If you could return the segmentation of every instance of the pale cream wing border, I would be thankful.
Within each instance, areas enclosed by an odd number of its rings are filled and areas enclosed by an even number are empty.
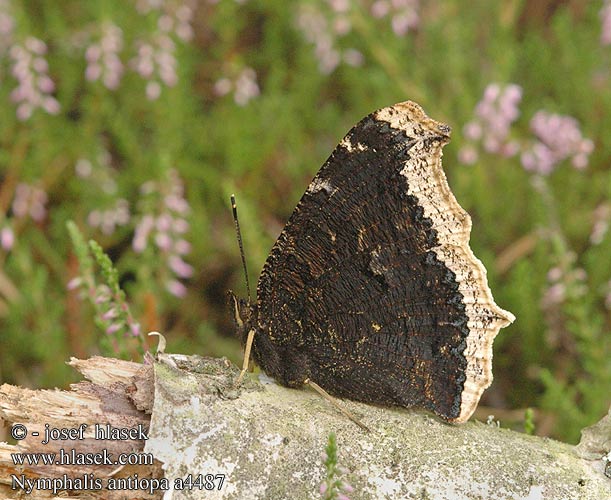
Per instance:
[[[430,219],[438,235],[440,245],[433,249],[439,259],[455,274],[465,303],[469,332],[464,353],[467,360],[466,378],[461,397],[461,414],[451,421],[458,423],[467,421],[474,411],[483,392],[492,383],[492,344],[499,330],[515,320],[514,315],[496,305],[487,281],[486,270],[482,263],[473,253],[469,245],[471,218],[459,204],[451,191],[442,167],[442,146],[449,142],[450,127],[428,117],[419,105],[409,100],[377,111],[374,115],[376,119],[388,122],[392,128],[403,130],[408,137],[416,138],[416,142],[409,151],[409,156],[401,173],[407,179],[408,193],[416,197],[423,208],[425,217]]]

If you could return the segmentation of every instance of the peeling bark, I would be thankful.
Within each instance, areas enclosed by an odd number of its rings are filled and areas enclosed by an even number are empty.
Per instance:
[[[85,454],[106,454],[116,458],[120,453],[138,455],[142,453],[145,440],[96,440],[94,433],[96,423],[105,430],[107,424],[115,428],[149,428],[153,397],[153,366],[102,357],[94,357],[87,360],[73,359],[68,363],[90,380],[71,385],[71,391],[49,390],[34,390],[3,384],[0,388],[0,418],[11,425],[23,425],[27,430],[27,437],[13,445],[0,442],[0,498],[25,498],[23,489],[13,489],[13,478],[39,480],[42,486],[52,486],[54,480],[63,480],[63,485],[73,485],[74,489],[62,490],[61,498],[104,498],[110,500],[124,498],[154,498],[149,495],[126,496],[124,491],[110,491],[103,488],[110,479],[126,478],[137,473],[140,477],[161,476],[160,462],[149,466],[79,464],[63,465],[15,465],[10,454],[17,453],[56,453],[58,461],[61,452],[70,457]],[[80,429],[83,424],[88,425],[83,430],[82,439],[59,439],[43,444],[47,429]],[[60,495],[47,488],[33,490],[26,498],[56,498]],[[90,485],[95,477],[101,481],[102,490],[92,491],[81,487]],[[32,436],[35,431],[39,433],[38,437]]]

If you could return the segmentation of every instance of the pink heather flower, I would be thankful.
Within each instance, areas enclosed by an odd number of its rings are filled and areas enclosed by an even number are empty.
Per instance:
[[[339,65],[341,61],[341,53],[339,50],[329,49],[321,44],[316,47],[315,53],[319,60],[319,67],[320,71],[324,74],[329,74],[333,72]]]
[[[417,26],[419,21],[417,15],[412,15],[408,14],[401,14],[393,16],[391,23],[393,30],[397,36],[403,36],[407,34],[409,30]]]
[[[136,337],[140,335],[141,333],[141,327],[139,323],[133,322],[133,319],[129,324],[129,328],[132,335],[132,336]]]
[[[0,231],[0,245],[4,251],[9,251],[13,248],[15,240],[15,236],[11,227],[5,226]]]
[[[563,302],[568,298],[576,298],[581,297],[587,293],[587,272],[582,268],[574,266],[575,258],[574,254],[568,253],[564,260],[559,266],[554,267],[548,271],[547,278],[550,285],[544,294],[542,300],[542,306],[547,309]]]
[[[9,0],[0,0],[0,53],[3,53],[6,48],[11,45],[13,32],[15,25],[15,21],[10,11],[11,7]]]
[[[593,151],[593,142],[583,137],[576,120],[572,117],[549,113],[545,111],[538,111],[531,120],[531,129],[536,137],[528,149],[524,150],[521,158],[523,167],[527,170],[544,175],[549,175],[560,162],[570,159],[575,169],[582,169],[587,166],[589,154]]]
[[[166,289],[173,295],[179,298],[182,298],[186,296],[187,290],[185,286],[180,282],[176,280],[171,280],[166,283]]]
[[[357,67],[363,65],[364,61],[364,57],[361,52],[355,49],[346,49],[343,53],[343,61],[350,66]]]
[[[171,210],[180,214],[183,215],[187,214],[189,211],[189,206],[185,199],[176,195],[172,194],[165,197],[164,202],[167,207]]]
[[[155,100],[159,98],[161,94],[162,88],[158,81],[151,81],[146,84],[145,92],[147,99],[151,100]]]
[[[163,16],[160,16],[157,23],[158,27],[161,31],[168,32],[172,29],[173,25],[173,20],[170,16],[166,15],[161,15]]]
[[[405,36],[408,32],[418,27],[420,23],[419,10],[419,0],[378,0],[373,2],[370,8],[370,12],[374,18],[381,19],[389,17],[392,30],[397,36],[401,37]]]
[[[29,215],[35,222],[39,222],[43,220],[46,214],[47,194],[41,189],[25,183],[20,183],[16,186],[15,195],[12,205],[12,209],[15,217],[22,218]]]
[[[221,96],[228,95],[232,90],[234,93],[234,100],[238,105],[243,106],[247,104],[252,99],[260,95],[260,90],[256,80],[256,72],[251,67],[244,67],[233,81],[227,77],[220,78],[214,85],[214,91],[216,95]]]
[[[350,1],[348,0],[327,0],[332,10],[338,13],[346,13],[350,8]]]
[[[168,259],[168,263],[170,268],[178,277],[183,278],[188,278],[192,277],[194,271],[192,266],[188,264],[184,261],[177,255],[171,255]]]
[[[575,280],[580,281],[585,281],[587,277],[587,275],[586,271],[582,268],[577,268],[573,270],[573,274],[572,276]]]
[[[97,286],[94,292],[94,302],[99,305],[111,301],[111,293],[110,288],[106,285],[101,285]]]
[[[102,314],[101,318],[104,320],[109,320],[114,318],[117,317],[118,313],[116,309],[111,307],[109,310]]]
[[[229,78],[223,77],[216,81],[214,85],[214,93],[218,96],[223,96],[232,91],[233,85]]]
[[[251,68],[247,67],[242,70],[234,84],[235,86],[234,99],[237,104],[241,106],[245,105],[253,98],[257,97],[260,93],[259,87],[256,80],[256,72]]]
[[[187,232],[189,228],[189,224],[188,223],[185,219],[179,218],[174,220],[173,225],[173,229],[175,233],[179,234],[183,234]]]
[[[370,11],[374,18],[381,18],[387,16],[390,11],[390,5],[389,1],[385,0],[376,0],[372,5]]]
[[[83,279],[80,277],[75,277],[68,282],[66,286],[67,290],[74,290],[80,287],[83,283]]]
[[[557,283],[552,285],[547,289],[545,293],[542,301],[545,307],[549,307],[550,305],[557,304],[561,303],[565,298],[566,294],[566,285],[563,283]]]
[[[547,276],[548,281],[552,282],[556,282],[560,280],[562,277],[563,273],[561,268],[557,266],[552,268],[548,271]]]
[[[193,30],[191,24],[193,17],[194,13],[194,9],[191,5],[183,4],[178,7],[175,14],[176,15],[175,26],[175,32],[178,37],[184,41],[190,41],[193,37]]]
[[[157,23],[160,31],[170,34],[175,34],[180,39],[186,42],[193,38],[193,30],[191,26],[191,22],[193,17],[193,8],[188,5],[182,5],[172,12],[166,11],[166,13],[160,16]]]
[[[594,218],[594,221],[590,236],[590,241],[594,246],[602,243],[609,229],[611,218],[611,205],[607,204],[601,204],[595,209],[593,214]]]
[[[327,0],[326,4],[317,5],[313,4],[301,5],[298,11],[296,22],[297,27],[302,33],[307,42],[314,46],[314,52],[319,64],[319,70],[324,74],[330,74],[343,62],[355,66],[362,64],[362,54],[353,48],[342,49],[339,45],[342,38],[349,34],[352,30],[352,25],[349,16],[349,12],[353,4],[347,0]]]
[[[601,31],[600,43],[604,46],[611,44],[611,0],[605,0],[599,14],[602,22]]]
[[[494,83],[486,87],[482,99],[476,106],[474,119],[465,125],[463,131],[465,138],[469,141],[459,153],[459,160],[466,164],[474,164],[478,158],[478,151],[475,145],[479,145],[488,153],[509,157],[518,153],[519,147],[517,142],[509,139],[511,125],[519,116],[519,106],[522,96],[522,88],[515,84],[509,84],[504,86]]]
[[[146,247],[147,242],[150,232],[154,228],[155,224],[155,218],[149,214],[145,214],[142,218],[136,227],[133,241],[132,246],[136,253],[142,253]]]
[[[121,329],[122,328],[122,324],[118,323],[113,323],[106,328],[106,333],[109,335],[111,335],[115,333]]]
[[[333,30],[336,34],[340,36],[344,36],[348,34],[351,30],[352,26],[350,20],[346,17],[342,16],[336,18],[333,23]]]
[[[168,213],[163,213],[156,219],[156,229],[161,232],[166,232],[171,229],[173,224],[173,220],[172,216]],[[164,201],[168,199],[166,197]],[[167,203],[166,206],[167,208]]]
[[[100,225],[101,225],[102,220],[102,216],[100,211],[98,210],[94,210],[88,214],[87,221],[88,225],[92,227],[96,227]]]
[[[174,251],[179,255],[184,255],[190,253],[191,249],[191,244],[187,241],[183,239],[182,239],[175,241],[174,247]]]
[[[478,121],[473,121],[466,124],[464,128],[464,134],[466,138],[472,141],[477,141],[482,137],[483,133],[482,128],[482,124]]]
[[[177,279],[170,279],[166,284],[166,289],[175,296],[182,297],[186,292],[186,288],[178,279],[187,279],[193,275],[194,270],[183,258],[190,250],[190,245],[185,239],[183,235],[189,231],[189,223],[186,218],[190,211],[188,203],[184,197],[184,186],[176,171],[172,169],[169,173],[169,182],[161,183],[146,183],[141,188],[141,194],[146,195],[158,195],[157,213],[145,213],[136,227],[132,246],[137,253],[143,252],[147,247],[149,241],[153,241],[157,251],[165,262],[168,269]]]
[[[168,87],[172,87],[176,85],[178,78],[176,71],[175,44],[167,34],[159,33],[148,42],[140,41],[136,57],[130,62],[130,66],[146,81],[146,95],[149,100],[155,100],[161,95],[162,89],[162,84]]]
[[[106,235],[112,235],[117,227],[124,226],[130,222],[130,214],[128,202],[124,199],[118,199],[112,208],[105,210],[94,210],[88,214],[87,222],[90,227],[98,228]]]
[[[104,85],[111,90],[116,90],[120,83],[124,68],[119,55],[123,47],[123,34],[121,29],[113,23],[105,23],[101,29],[101,36],[100,41],[89,46],[86,50],[85,57],[87,61],[87,67],[85,73],[86,79],[90,81],[96,81],[101,79]]]
[[[193,0],[172,1],[162,0],[136,0],[136,9],[142,14],[147,14],[154,11],[158,13],[157,25],[160,31],[170,34],[174,34],[180,39],[186,42],[193,38],[193,31],[191,24],[193,19],[195,3]],[[209,1],[207,3],[217,3]]]
[[[474,165],[478,158],[478,152],[473,146],[469,145],[460,149],[458,153],[458,158],[460,162],[466,165]]]
[[[13,61],[12,74],[19,84],[11,93],[11,100],[17,104],[16,116],[21,122],[29,119],[37,108],[41,108],[49,114],[57,114],[60,109],[59,103],[51,94],[54,90],[54,84],[48,75],[48,65],[44,57],[48,47],[40,40],[33,37],[27,37],[23,45],[15,44],[10,48],[9,54]]]
[[[168,233],[160,232],[155,235],[155,242],[158,248],[163,251],[167,251],[171,249],[172,245],[172,239]]]
[[[81,158],[76,162],[75,167],[75,172],[78,177],[84,178],[88,178],[92,173],[93,167],[90,161],[86,159]]]
[[[159,9],[163,6],[164,0],[136,0],[136,8],[138,12],[142,14],[146,14],[154,10]]]
[[[347,493],[351,493],[355,490],[354,489],[351,485],[344,481],[342,484],[342,489]]]

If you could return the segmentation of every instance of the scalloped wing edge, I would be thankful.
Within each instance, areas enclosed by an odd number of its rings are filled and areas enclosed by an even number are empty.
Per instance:
[[[404,131],[408,137],[416,137],[419,141],[410,151],[410,157],[406,162],[401,174],[406,178],[409,194],[415,196],[424,210],[424,215],[431,220],[441,242],[438,247],[432,249],[440,260],[455,274],[464,300],[469,329],[464,354],[467,360],[466,377],[461,396],[460,414],[449,421],[459,423],[467,421],[473,413],[483,392],[492,383],[492,343],[500,329],[516,320],[513,314],[501,308],[495,303],[487,281],[486,270],[483,264],[474,254],[469,245],[471,218],[459,204],[449,186],[442,165],[442,146],[448,143],[451,130],[449,126],[429,118],[417,103],[406,101],[377,111],[372,114],[376,119],[388,122],[391,127]]]

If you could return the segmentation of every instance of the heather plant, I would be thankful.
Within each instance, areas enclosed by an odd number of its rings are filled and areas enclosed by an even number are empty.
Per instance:
[[[524,421],[524,431],[526,434],[533,435],[535,432],[535,428],[536,428],[534,420],[534,413],[532,409],[533,408],[527,408],[525,412]]]
[[[323,457],[325,472],[325,479],[321,484],[319,489],[322,500],[349,500],[348,494],[353,493],[353,487],[346,481],[345,477],[348,471],[338,463],[338,449],[336,437],[334,433],[329,433],[328,440]]]
[[[533,408],[527,428],[575,442],[581,428],[601,418],[611,402],[611,258],[611,171],[607,162],[611,145],[611,8],[608,1],[574,3],[550,2],[550,9],[539,9],[536,2],[471,2],[467,10],[460,1],[349,0],[149,0],[90,2],[0,1],[0,380],[32,386],[65,386],[73,375],[61,360],[101,352],[137,359],[147,346],[140,333],[160,330],[168,340],[168,350],[228,356],[238,363],[241,356],[224,299],[226,290],[243,288],[228,196],[237,193],[248,266],[256,277],[276,237],[312,176],[351,125],[371,111],[409,98],[420,103],[430,116],[453,126],[452,142],[444,149],[444,163],[453,192],[473,217],[472,248],[485,264],[496,301],[518,317],[495,341],[494,383],[481,403],[507,426],[510,419],[503,410]],[[73,245],[65,225],[71,219],[85,241],[94,240],[100,245]]]
[[[96,242],[92,240],[87,244],[76,226],[72,221],[68,221],[67,228],[79,262],[80,273],[67,284],[68,290],[82,290],[82,298],[87,297],[95,310],[94,322],[104,334],[101,339],[100,344],[103,354],[126,357],[142,357],[144,353],[144,339],[140,325],[132,316],[124,291],[120,288],[118,271],[114,268],[110,259]],[[130,345],[130,340],[137,339],[136,346]],[[133,354],[134,348],[140,348],[137,356]],[[98,273],[102,277],[101,283],[97,278]],[[99,273],[95,271],[96,264],[99,269]]]
[[[572,249],[558,212],[558,201],[550,178],[556,169],[571,167],[578,171],[585,170],[594,147],[592,140],[583,137],[578,123],[574,118],[538,110],[530,121],[530,129],[534,137],[510,138],[511,125],[519,115],[518,105],[521,95],[516,84],[509,84],[502,91],[498,85],[488,86],[475,110],[476,118],[465,126],[465,135],[473,140],[481,140],[484,152],[492,156],[512,156],[520,154],[522,168],[531,174],[530,185],[542,208],[537,229],[539,239],[547,245],[549,251],[545,290],[539,300],[539,305],[545,325],[544,348],[553,351],[555,361],[565,361],[550,368],[538,368],[538,378],[546,387],[541,406],[556,412],[564,428],[577,435],[588,407],[604,409],[609,400],[600,397],[604,390],[601,386],[592,390],[591,384],[599,385],[595,378],[602,373],[610,374],[609,355],[611,348],[607,326],[596,308],[609,300],[603,287],[598,292],[588,289],[588,272],[578,263],[584,260],[587,250],[580,256]],[[459,153],[459,158],[468,165],[477,161],[479,153],[472,143]],[[563,406],[568,401],[560,396],[563,391],[567,391],[580,400],[580,405]],[[524,427],[529,433],[534,429],[533,416],[529,411]],[[605,228],[598,228],[596,237],[589,240],[601,244]],[[601,349],[602,356],[588,349],[594,346]],[[591,302],[598,294],[599,300]]]

